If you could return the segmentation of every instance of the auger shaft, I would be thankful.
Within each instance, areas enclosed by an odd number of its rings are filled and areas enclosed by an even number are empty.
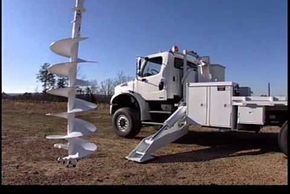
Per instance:
[[[85,10],[83,7],[84,3],[84,0],[76,0],[76,4],[75,7],[73,24],[72,31],[72,38],[80,38],[81,25],[82,17],[82,12],[86,11]],[[75,87],[77,72],[77,64],[75,67],[74,65],[69,76],[69,87]],[[72,49],[72,57],[70,58],[70,62],[75,62],[78,60],[78,56],[79,42],[77,42]],[[68,116],[68,120],[67,133],[69,133],[73,130],[74,124],[73,119],[74,121],[75,115],[74,113]],[[74,90],[74,94],[69,95],[68,98],[68,108],[67,106],[68,111],[71,111],[72,110],[74,106],[75,96],[75,92]]]
[[[96,108],[96,104],[83,100],[76,98],[77,72],[77,67],[78,63],[90,62],[85,60],[78,58],[79,42],[85,39],[80,36],[82,13],[86,10],[83,8],[84,0],[76,0],[74,11],[74,16],[72,32],[72,37],[56,41],[51,44],[50,47],[53,52],[59,55],[69,58],[69,62],[55,64],[48,69],[49,72],[54,73],[60,76],[67,76],[69,79],[69,86],[66,88],[59,88],[48,91],[49,94],[68,97],[67,112],[60,113],[48,114],[49,115],[60,117],[68,120],[67,127],[67,134],[63,135],[52,135],[45,137],[48,139],[53,139],[58,140],[63,139],[68,140],[68,144],[55,144],[54,147],[58,148],[62,148],[68,150],[68,156],[59,158],[58,161],[62,161],[69,166],[75,166],[76,162],[80,159],[88,156],[92,154],[97,150],[97,146],[93,143],[88,142],[87,140],[81,139],[81,137],[86,136],[92,135],[97,129],[94,125],[86,121],[74,117],[76,112],[84,112],[92,110]]]

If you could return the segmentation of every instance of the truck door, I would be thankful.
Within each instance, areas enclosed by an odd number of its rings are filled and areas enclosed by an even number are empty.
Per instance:
[[[136,90],[145,100],[152,101],[166,100],[166,91],[164,87],[162,87],[163,73],[164,66],[163,63],[163,58],[160,56],[155,57],[147,58],[142,66],[141,71],[138,76],[138,78],[136,84]]]
[[[175,80],[175,82],[169,83],[171,85],[170,90],[168,88],[168,98],[173,98],[174,96],[174,95],[182,97],[183,93],[183,89],[185,89],[185,83],[193,82],[197,82],[197,66],[193,63],[189,61],[187,61],[187,71],[185,77],[184,84],[183,82],[182,81],[183,77],[183,73],[184,59],[180,58],[174,57],[174,64],[171,71]]]

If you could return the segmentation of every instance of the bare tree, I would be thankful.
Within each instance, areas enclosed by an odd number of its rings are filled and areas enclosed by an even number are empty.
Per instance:
[[[115,78],[109,78],[102,81],[101,81],[99,85],[97,80],[93,80],[89,81],[88,85],[86,85],[90,87],[90,92],[93,94],[100,94],[108,96],[114,94],[114,90],[115,86],[120,84],[134,79],[134,77],[126,75],[125,74],[124,72],[119,72],[116,76]]]
[[[134,77],[126,75],[125,74],[122,70],[121,72],[117,73],[117,75],[114,82],[115,82],[114,84],[115,86],[122,83],[127,82],[134,79]]]
[[[97,80],[93,80],[89,82],[89,83],[91,90],[92,94],[97,94],[99,92],[99,88],[98,81]]]
[[[110,95],[112,95],[114,92],[114,80],[109,78],[105,80],[100,83],[100,93],[107,96]]]

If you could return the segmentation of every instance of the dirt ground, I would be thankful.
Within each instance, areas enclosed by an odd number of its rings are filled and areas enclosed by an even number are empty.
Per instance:
[[[155,132],[154,128],[143,128],[140,134],[135,139],[126,139],[116,136],[112,129],[108,105],[100,105],[98,110],[88,113],[84,113],[77,116],[95,124],[99,132],[87,139],[99,146],[96,154],[79,162],[76,168],[68,168],[56,162],[56,158],[65,155],[67,151],[53,148],[53,144],[59,142],[45,139],[45,135],[58,134],[64,134],[66,130],[66,120],[59,118],[45,116],[45,113],[66,111],[66,103],[28,103],[2,100],[2,184],[8,185],[13,184],[21,185],[26,184],[39,184],[68,185],[72,184],[91,185],[117,185],[121,184],[130,185],[157,185],[161,184],[170,185],[180,184],[193,185],[230,185],[234,184],[243,185],[286,185],[288,181],[288,159],[279,150],[277,143],[277,128],[266,128],[260,133],[236,132],[219,132],[213,129],[203,128],[191,128],[188,134],[176,142],[162,149],[156,153],[156,159],[144,164],[140,164],[124,159],[138,143],[141,139]]]

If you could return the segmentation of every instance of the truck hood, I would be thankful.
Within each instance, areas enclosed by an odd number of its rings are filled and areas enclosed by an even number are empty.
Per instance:
[[[114,90],[114,94],[120,93],[124,93],[130,91],[134,91],[134,80],[127,82],[117,85]]]

